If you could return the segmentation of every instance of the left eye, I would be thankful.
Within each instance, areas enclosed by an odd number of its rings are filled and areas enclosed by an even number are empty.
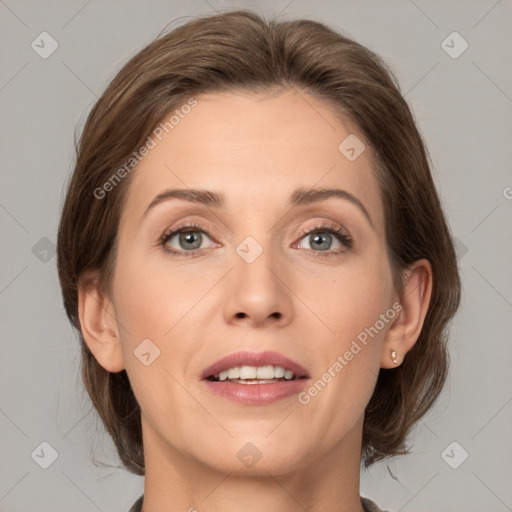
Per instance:
[[[206,228],[200,225],[187,225],[185,226],[180,226],[164,234],[161,238],[160,243],[170,253],[177,256],[185,256],[200,255],[203,251],[204,247],[200,247],[204,241],[204,236],[211,241]],[[351,237],[343,232],[341,229],[334,225],[321,226],[321,225],[308,230],[303,231],[301,240],[307,239],[310,247],[305,247],[313,252],[314,255],[329,256],[335,255],[342,252],[346,249],[351,247],[352,243]],[[170,242],[177,236],[178,247],[171,247]],[[333,239],[338,242],[338,247],[332,247]],[[302,247],[295,245],[294,248],[302,248]]]
[[[304,233],[305,236],[300,240],[307,240],[310,246],[305,248],[323,252],[331,249],[340,251],[339,250],[346,246],[350,247],[350,238],[335,227],[333,228],[321,228],[321,227]],[[332,247],[333,239],[338,241],[338,247]]]

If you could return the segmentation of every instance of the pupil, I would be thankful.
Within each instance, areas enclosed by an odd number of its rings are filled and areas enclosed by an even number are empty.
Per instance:
[[[201,245],[200,242],[200,236],[191,232],[187,232],[189,233],[183,233],[180,238],[180,241],[183,242],[188,243],[192,243],[193,245],[192,249],[196,249],[197,248]],[[198,239],[200,243],[197,243]],[[194,242],[197,242],[195,244],[194,246]]]
[[[313,235],[313,237],[314,242],[312,243],[316,243],[323,238],[324,239],[331,236],[330,234],[326,234],[327,236],[327,237],[324,235],[317,234]],[[328,245],[330,245],[326,242],[322,243],[323,242],[318,242],[320,243],[320,247],[317,247],[323,249],[328,249]]]
[[[182,242],[193,245],[192,249],[197,249],[200,245],[200,236],[192,231],[187,233],[183,233],[180,238]],[[325,234],[318,234],[312,235],[313,240],[313,244],[318,244],[317,248],[322,249],[328,249],[329,244],[328,241],[331,235],[327,233]]]

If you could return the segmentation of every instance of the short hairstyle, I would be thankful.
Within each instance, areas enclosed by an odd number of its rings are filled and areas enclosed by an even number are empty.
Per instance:
[[[94,406],[113,440],[124,467],[133,473],[143,475],[145,471],[140,409],[125,370],[114,373],[105,370],[97,361],[84,341],[78,315],[78,283],[87,270],[99,272],[101,290],[110,292],[116,256],[118,225],[132,177],[136,171],[123,173],[123,179],[114,184],[111,178],[144,142],[163,118],[196,94],[232,91],[266,93],[288,88],[303,91],[329,104],[340,117],[354,122],[373,151],[372,165],[384,206],[386,244],[395,291],[403,291],[403,272],[417,259],[426,258],[432,265],[433,289],[429,306],[419,338],[399,367],[380,371],[373,394],[365,410],[361,458],[366,468],[380,459],[410,452],[405,439],[414,425],[430,408],[441,392],[448,370],[448,324],[459,306],[461,287],[454,246],[430,170],[430,159],[411,112],[393,73],[375,53],[325,24],[310,20],[267,20],[252,11],[242,9],[193,19],[166,34],[161,34],[129,60],[119,71],[89,113],[79,141],[75,140],[76,164],[69,183],[58,230],[57,264],[65,311],[80,337],[82,379]],[[103,192],[110,182],[109,193]]]

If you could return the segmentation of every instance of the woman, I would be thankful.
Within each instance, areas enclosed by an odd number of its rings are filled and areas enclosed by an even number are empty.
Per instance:
[[[90,112],[77,149],[77,161],[64,204],[58,234],[58,269],[67,315],[81,337],[83,382],[128,471],[145,476],[144,495],[133,505],[131,512],[168,510],[379,511],[377,504],[359,494],[360,467],[405,452],[406,435],[438,397],[447,374],[447,327],[459,304],[460,284],[453,243],[432,178],[426,149],[392,73],[374,53],[317,21],[267,21],[248,10],[195,19],[150,43],[123,67]]]

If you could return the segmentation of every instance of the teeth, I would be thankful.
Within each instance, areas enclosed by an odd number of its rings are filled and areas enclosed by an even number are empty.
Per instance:
[[[281,378],[285,376],[285,372],[284,368],[278,366],[274,368],[274,374],[275,378]]]
[[[234,367],[236,368],[232,368],[227,371],[227,378],[232,379],[238,379],[240,376],[238,367]]]
[[[286,370],[282,367],[278,366],[267,365],[258,367],[250,366],[233,367],[219,372],[218,377],[219,381],[225,381],[226,379],[235,380],[251,380],[256,379],[265,381],[266,380],[270,380],[284,378],[287,380],[293,379],[294,375],[291,370]]]
[[[231,381],[240,384],[248,385],[261,384],[266,384],[278,382],[280,381],[275,379],[271,380],[266,380],[268,379],[262,380],[256,380],[258,379],[250,380],[237,379],[233,381]]]
[[[246,366],[241,366],[239,372],[240,376],[238,377],[241,379],[255,379],[257,375],[257,369],[256,367]]]

